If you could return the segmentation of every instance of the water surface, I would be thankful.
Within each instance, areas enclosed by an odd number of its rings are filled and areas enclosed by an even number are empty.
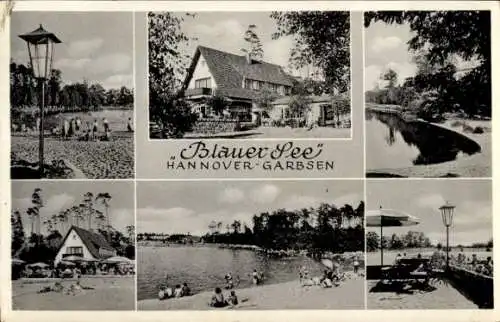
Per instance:
[[[388,114],[367,110],[365,114],[366,118],[366,163],[367,169],[389,169],[410,167],[416,165],[426,165],[452,161],[462,157],[480,152],[481,148],[476,142],[462,135],[429,123],[417,121],[406,121],[396,115]]]
[[[298,271],[302,265],[306,265],[313,276],[319,276],[325,267],[307,257],[281,258],[269,258],[253,251],[222,249],[211,247],[140,247],[138,253],[138,300],[156,298],[159,286],[167,284],[171,287],[186,282],[195,293],[212,290],[216,287],[224,287],[225,283],[224,276],[230,271],[234,277],[239,276],[241,281],[239,288],[252,286],[250,273],[255,269],[264,274],[266,284],[286,282],[298,279]]]

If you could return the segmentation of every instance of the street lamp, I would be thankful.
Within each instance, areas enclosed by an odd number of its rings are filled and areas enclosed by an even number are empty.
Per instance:
[[[447,203],[439,208],[441,212],[443,223],[445,225],[446,229],[446,267],[448,270],[449,266],[449,227],[452,225],[455,206],[449,203],[449,202],[445,202]]]
[[[18,36],[27,43],[30,66],[32,70],[34,78],[37,79],[41,93],[39,103],[40,110],[39,137],[39,172],[40,178],[43,178],[44,172],[44,127],[45,83],[52,69],[53,58],[54,54],[54,45],[62,42],[53,34],[47,31],[40,24],[39,28],[31,32]]]

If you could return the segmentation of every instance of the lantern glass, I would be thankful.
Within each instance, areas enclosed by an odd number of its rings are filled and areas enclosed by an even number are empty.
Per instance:
[[[449,204],[443,205],[445,206],[440,207],[443,223],[444,225],[449,227],[450,226],[452,225],[454,210],[455,207]]]
[[[42,79],[46,79],[50,73],[52,69],[53,55],[54,43],[48,39],[47,41],[40,43],[27,43],[30,56],[30,62],[33,72],[35,78]]]

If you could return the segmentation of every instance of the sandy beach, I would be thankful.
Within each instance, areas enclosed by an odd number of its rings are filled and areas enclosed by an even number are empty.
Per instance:
[[[322,288],[318,286],[302,287],[297,281],[246,288],[236,290],[236,293],[241,303],[243,298],[248,300],[233,308],[222,308],[225,309],[243,309],[241,310],[264,309],[364,309],[364,281],[363,277],[359,276],[347,280],[337,287],[329,288]],[[207,304],[210,300],[213,292],[203,292],[189,297],[161,301],[154,299],[142,300],[138,302],[138,310],[204,310],[211,309]],[[224,295],[229,294],[229,291],[224,290]]]
[[[491,176],[492,168],[492,157],[491,132],[491,121],[486,121],[466,120],[465,123],[472,127],[480,126],[486,129],[486,133],[478,134],[464,132],[461,126],[453,127],[452,124],[457,119],[450,119],[443,123],[432,123],[433,125],[445,128],[465,136],[477,142],[481,147],[481,152],[469,156],[464,155],[456,160],[437,164],[425,165],[418,165],[410,167],[394,169],[367,169],[367,173],[371,175],[378,175],[389,174],[404,177],[445,177],[449,176],[456,177],[487,177]]]
[[[24,279],[12,281],[12,306],[13,310],[134,310],[135,292],[135,280],[134,276],[103,276],[101,277],[83,277],[80,282],[82,286],[95,288],[91,290],[85,290],[75,295],[66,295],[62,293],[51,292],[47,293],[36,293],[41,289],[47,286],[53,286],[57,279],[42,279],[34,280]],[[76,280],[61,280],[63,286],[66,288]]]
[[[451,285],[447,284],[443,284],[433,285],[437,288],[432,291],[416,291],[412,294],[400,294],[393,292],[369,292],[376,285],[377,281],[368,281],[367,298],[367,308],[370,309],[476,309],[479,307],[469,300]]]

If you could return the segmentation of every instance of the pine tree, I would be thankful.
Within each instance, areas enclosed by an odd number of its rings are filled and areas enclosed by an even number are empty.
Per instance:
[[[14,211],[11,215],[11,254],[15,254],[22,246],[24,243],[25,239],[25,235],[21,218],[21,215],[19,211]]]
[[[252,59],[255,59],[262,60],[263,58],[264,53],[262,44],[255,30],[256,30],[257,26],[253,24],[250,24],[244,35],[244,39],[248,44],[248,49],[243,49],[241,50],[249,54]]]

